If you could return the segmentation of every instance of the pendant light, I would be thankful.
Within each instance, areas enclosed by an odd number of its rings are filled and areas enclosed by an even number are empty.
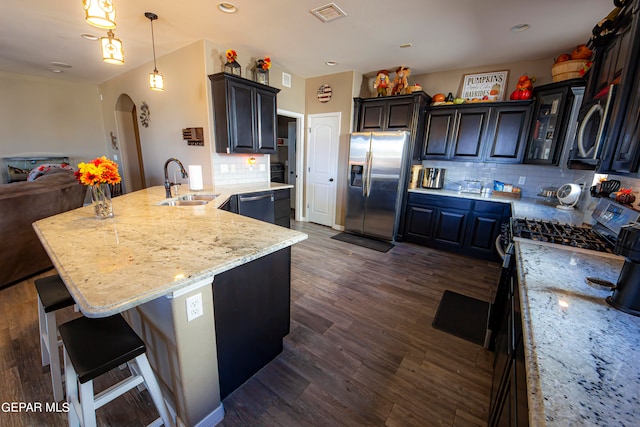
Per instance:
[[[115,8],[112,0],[83,0],[82,2],[86,15],[85,19],[87,23],[98,28],[111,29],[116,28],[115,15]]]
[[[101,38],[102,55],[103,61],[107,62],[107,63],[120,65],[124,64],[124,57],[123,46],[121,40],[116,38],[113,32],[109,30],[106,37]]]
[[[162,74],[158,73],[156,62],[155,45],[153,29],[153,21],[158,19],[158,16],[156,14],[149,12],[145,12],[145,17],[149,19],[151,24],[152,41],[154,64],[154,70],[149,76],[149,82],[151,90],[160,91],[164,91],[164,80]]]

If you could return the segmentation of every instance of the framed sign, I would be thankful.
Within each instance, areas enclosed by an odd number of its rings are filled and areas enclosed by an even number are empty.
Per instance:
[[[507,88],[508,76],[509,70],[507,70],[473,74],[467,74],[463,75],[460,95],[459,97],[467,100],[476,99],[483,100],[500,101],[504,100],[505,92]]]

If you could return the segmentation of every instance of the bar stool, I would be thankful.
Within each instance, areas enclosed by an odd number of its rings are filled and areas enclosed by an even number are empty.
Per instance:
[[[158,383],[146,357],[146,347],[143,341],[128,324],[120,314],[103,318],[90,318],[82,317],[63,324],[59,328],[63,343],[67,400],[69,404],[69,426],[81,425],[91,427],[96,425],[95,410],[139,385],[144,384],[148,390],[160,416],[151,425],[173,426]],[[93,380],[124,363],[128,364],[132,375],[94,396]]]
[[[38,306],[39,326],[41,353],[42,366],[50,365],[50,372],[51,376],[54,400],[57,402],[64,398],[62,384],[62,368],[58,348],[61,344],[58,338],[58,331],[55,311],[76,304],[66,287],[60,276],[56,275],[46,277],[35,280],[35,285],[38,296]]]

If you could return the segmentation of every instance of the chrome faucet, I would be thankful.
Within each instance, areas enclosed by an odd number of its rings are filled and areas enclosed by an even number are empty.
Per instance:
[[[177,158],[169,158],[164,165],[164,179],[165,177],[164,185],[166,192],[166,198],[171,198],[172,196],[171,191],[171,187],[177,184],[169,181],[168,172],[168,166],[171,162],[175,162],[179,165],[181,174],[183,178],[187,178],[188,174],[183,165]]]

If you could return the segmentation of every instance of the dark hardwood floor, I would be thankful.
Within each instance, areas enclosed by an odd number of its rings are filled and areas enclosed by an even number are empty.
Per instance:
[[[433,250],[408,243],[399,243],[389,252],[383,253],[331,239],[336,230],[312,224],[292,222],[292,228],[308,233],[309,239],[294,246],[292,253],[291,332],[285,339],[285,349],[276,359],[224,400],[225,414],[222,426],[484,426],[488,416],[493,354],[476,345],[435,329],[431,325],[443,291],[448,289],[487,301],[500,273],[498,264]],[[51,388],[48,368],[40,367],[37,313],[33,278],[0,291],[0,402],[51,402]],[[134,391],[97,411],[99,425],[136,426],[148,424],[157,416],[147,394]],[[0,409],[0,426],[63,426],[67,423],[66,414],[41,412],[8,412]],[[115,381],[122,373],[115,372],[105,376],[104,383]],[[78,315],[69,309],[63,312],[62,322]]]

